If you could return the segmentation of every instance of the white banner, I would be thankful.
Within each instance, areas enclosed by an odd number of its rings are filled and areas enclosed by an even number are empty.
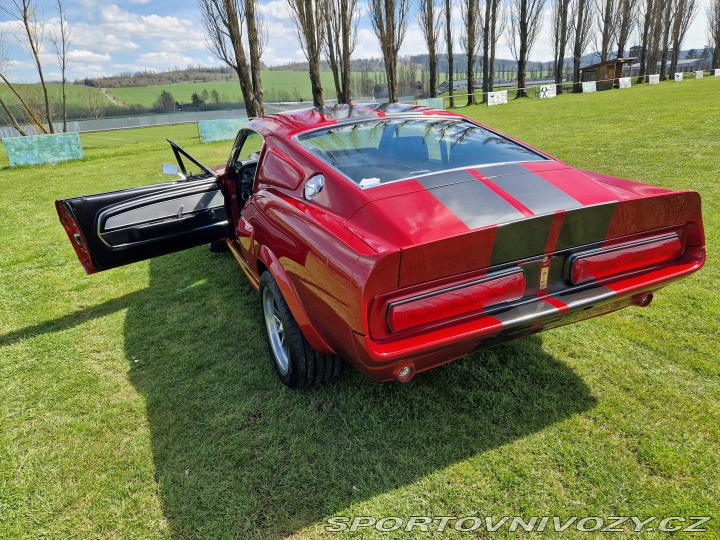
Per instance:
[[[596,82],[594,81],[589,81],[587,82],[583,82],[582,85],[582,92],[585,93],[595,92],[596,90]]]
[[[631,78],[629,77],[619,78],[619,88],[631,88]]]
[[[648,80],[649,84],[659,84],[659,74],[651,74],[653,75],[649,75]]]
[[[497,92],[490,92],[488,95],[488,106],[492,106],[497,105],[508,104],[507,91],[499,91]]]
[[[674,77],[675,82],[681,82],[683,79],[683,73],[676,73],[675,72]]]
[[[697,70],[699,71],[695,71],[695,78],[698,79],[702,79],[704,75],[704,72],[701,70]]]
[[[720,77],[720,69],[715,69],[714,72],[714,76],[716,77]]]
[[[540,87],[540,99],[552,98],[556,97],[556,85],[546,85]]]

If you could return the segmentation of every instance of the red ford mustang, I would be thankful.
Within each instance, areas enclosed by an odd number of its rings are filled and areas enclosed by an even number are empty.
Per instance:
[[[213,248],[227,245],[260,295],[269,348],[279,378],[290,387],[304,387],[333,378],[346,360],[372,379],[409,381],[414,374],[463,356],[481,347],[632,306],[648,306],[659,287],[699,269],[706,259],[700,197],[694,191],[674,191],[576,169],[537,150],[453,113],[406,105],[357,105],[289,112],[252,120],[238,135],[226,167],[206,168],[173,143],[182,179],[167,183],[56,201],[59,217],[86,272],[92,273],[207,243]],[[189,159],[201,173],[189,175],[184,164]]]

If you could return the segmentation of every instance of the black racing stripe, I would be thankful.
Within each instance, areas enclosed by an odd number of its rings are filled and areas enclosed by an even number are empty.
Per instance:
[[[504,164],[502,165],[496,165],[480,167],[476,170],[480,171],[486,178],[491,178],[499,176],[511,175],[527,173],[529,170],[518,164]]]
[[[476,229],[482,227],[515,220],[524,217],[519,211],[482,183],[474,179],[474,181],[442,186],[427,190],[452,212],[466,225],[471,229]]]
[[[499,226],[494,243],[491,261],[491,265],[514,261],[544,254],[545,249],[554,217],[554,213],[549,215],[527,218],[521,215],[521,220]]]
[[[604,242],[606,238],[608,230],[616,209],[617,202],[590,206],[566,212],[556,247],[558,251],[575,247]]]
[[[537,215],[544,214],[560,210],[568,210],[581,207],[581,203],[534,173],[526,172],[525,173],[492,178],[493,182]]]
[[[464,170],[458,170],[456,171],[448,171],[416,178],[416,181],[423,185],[426,189],[430,189],[450,185],[466,182],[477,182],[477,179],[468,172]]]

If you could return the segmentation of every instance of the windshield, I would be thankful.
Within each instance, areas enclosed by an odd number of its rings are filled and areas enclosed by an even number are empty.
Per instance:
[[[407,118],[401,119],[373,120],[323,129],[298,136],[297,141],[312,153],[339,170],[349,178],[362,187],[366,187],[445,170],[493,164],[546,160],[543,156],[512,141],[463,119],[449,118]]]

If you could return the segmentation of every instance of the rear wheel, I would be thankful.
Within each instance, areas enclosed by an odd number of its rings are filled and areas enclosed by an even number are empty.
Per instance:
[[[342,359],[335,355],[320,354],[314,351],[305,338],[288,307],[276,282],[269,271],[264,271],[260,279],[260,299],[267,340],[276,372],[284,384],[292,388],[305,388],[335,378],[340,374],[343,363]]]

